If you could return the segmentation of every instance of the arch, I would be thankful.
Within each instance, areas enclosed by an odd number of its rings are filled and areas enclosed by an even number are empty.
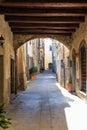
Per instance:
[[[79,48],[79,52],[80,62],[80,80],[81,78],[80,83],[80,87],[81,91],[85,92],[86,94],[87,88],[86,86],[87,82],[86,84],[87,74],[87,60],[86,62],[87,58],[87,46],[85,40],[82,40]]]
[[[17,49],[26,42],[33,39],[40,38],[51,38],[56,40],[62,43],[63,44],[69,49],[71,48],[71,43],[70,45],[71,40],[70,36],[63,36],[59,35],[61,36],[55,35],[14,35],[14,49],[16,50]]]
[[[87,50],[87,45],[84,39],[83,39],[80,44],[79,49],[79,50],[84,46]]]
[[[76,91],[76,58],[75,53],[76,55],[76,51],[73,47],[72,52],[72,77],[73,83],[72,81],[73,85],[73,91]]]

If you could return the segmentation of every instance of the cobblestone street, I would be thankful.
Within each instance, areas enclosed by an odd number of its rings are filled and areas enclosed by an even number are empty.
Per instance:
[[[12,100],[11,104],[8,108],[7,110],[8,112],[8,117],[12,118],[12,124],[10,128],[7,130],[87,130],[87,104],[79,98],[72,94],[67,92],[67,90],[61,87],[56,81],[55,74],[50,72],[48,73],[46,73],[46,72],[42,74],[38,74],[37,78],[38,79],[34,81],[30,81],[27,89],[21,93],[17,94],[17,96]]]

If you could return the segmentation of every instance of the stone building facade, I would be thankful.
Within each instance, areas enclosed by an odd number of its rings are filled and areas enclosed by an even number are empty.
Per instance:
[[[77,95],[81,97],[82,98],[83,98],[87,99],[87,16],[85,19],[85,22],[80,24],[80,26],[77,30],[73,35],[72,40],[72,45],[70,53],[71,55],[73,65],[72,68],[73,72],[72,70],[73,74],[72,72],[73,76],[73,86],[76,86],[76,89],[75,87]]]
[[[45,45],[44,49],[45,47],[44,52],[45,56],[44,57],[45,71],[46,70],[50,69],[50,64],[52,64],[52,39],[48,38],[47,37],[44,41],[45,44],[44,47]],[[52,68],[51,67],[51,69],[52,69]]]
[[[72,37],[70,37],[70,38],[72,42],[70,42],[70,47],[68,48],[65,47],[61,44],[60,43],[56,51],[57,56],[56,61],[57,59],[57,66],[58,80],[61,84],[62,86],[66,86],[66,78],[70,76],[69,75],[71,72],[72,80],[72,91],[75,91],[78,96],[86,100],[87,100],[87,30],[86,32],[87,28],[87,16],[85,19],[85,22],[80,24],[80,27],[76,30],[75,34],[74,32]],[[65,75],[65,84],[64,81],[64,76],[62,75]],[[67,41],[68,43],[69,45],[69,41]],[[64,68],[65,66],[65,70]],[[61,78],[62,76],[62,80]]]
[[[26,71],[26,75],[28,81],[30,79],[29,70],[34,64],[33,59],[33,50],[31,42],[31,40],[29,41],[24,44],[25,58],[26,66],[25,64]]]
[[[2,35],[4,39],[4,43],[3,46],[0,46],[0,102],[2,102],[6,105],[5,106],[10,102],[11,93],[15,93],[15,71],[14,73],[15,69],[14,71],[15,61],[15,55],[13,45],[13,35],[11,31],[7,22],[6,23],[3,15],[0,15],[0,35]]]
[[[54,47],[55,51],[56,63],[56,73],[58,82],[64,87],[66,88],[67,82],[66,84],[67,79],[69,76],[70,69],[69,64],[69,49],[63,45],[63,44],[58,41],[55,41]]]
[[[17,55],[16,53],[17,59],[16,58],[17,62],[17,85],[16,83],[17,87],[17,90],[15,91],[19,91],[23,90],[21,91],[25,90],[26,86],[26,81],[27,79],[26,74],[26,70],[25,65],[26,67],[25,54],[24,45],[20,47],[19,47],[17,51]]]
[[[34,67],[35,65],[38,69],[38,73],[40,69],[40,39],[38,37],[37,39],[31,40],[32,47],[33,51],[33,59]]]
[[[40,38],[40,50],[39,48],[40,54],[40,67],[44,67],[44,55],[45,57],[44,48],[44,39],[42,38]]]

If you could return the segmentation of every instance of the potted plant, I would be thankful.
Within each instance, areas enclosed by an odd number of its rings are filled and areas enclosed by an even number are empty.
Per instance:
[[[34,66],[30,68],[29,71],[31,80],[35,80],[36,79],[36,75],[38,70],[37,67]]]
[[[69,92],[73,91],[72,90],[72,79],[71,74],[70,76],[67,80],[67,87],[66,87]]]
[[[0,104],[0,126],[2,129],[6,129],[9,128],[10,123],[11,124],[10,120],[12,120],[10,118],[6,118],[5,113],[6,115],[6,111],[4,109],[4,105],[2,104]]]

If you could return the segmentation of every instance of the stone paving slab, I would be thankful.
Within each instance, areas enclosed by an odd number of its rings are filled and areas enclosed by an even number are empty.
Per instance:
[[[87,104],[77,97],[69,93],[56,82],[55,74],[50,72],[49,73],[45,72],[47,73],[40,74],[37,76],[37,80],[33,81],[30,82],[28,88],[23,92],[17,95],[11,103],[7,110],[8,112],[8,117],[12,118],[12,124],[10,128],[7,130],[87,130]]]

